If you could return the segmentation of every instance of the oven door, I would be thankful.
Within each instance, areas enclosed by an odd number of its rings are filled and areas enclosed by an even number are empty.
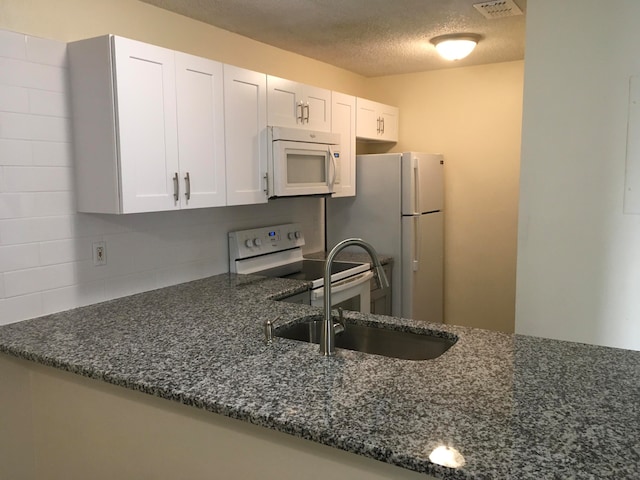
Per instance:
[[[366,272],[332,283],[331,292],[332,307],[341,307],[347,310],[356,311],[364,313],[370,313],[370,281],[373,276],[373,272],[367,270]],[[311,291],[311,306],[323,306],[325,289],[322,287]]]
[[[333,145],[280,140],[273,140],[272,145],[272,185],[269,185],[269,197],[329,194],[334,193],[339,167],[339,154]]]

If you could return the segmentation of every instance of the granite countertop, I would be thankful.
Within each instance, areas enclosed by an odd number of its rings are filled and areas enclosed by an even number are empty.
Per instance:
[[[0,351],[13,355],[256,424],[445,479],[640,479],[640,352],[594,346],[350,312],[346,319],[357,323],[382,322],[391,328],[415,330],[435,329],[440,335],[458,337],[457,343],[440,358],[419,362],[393,359],[340,349],[334,357],[320,357],[317,345],[278,338],[267,344],[263,339],[262,323],[279,315],[281,325],[321,311],[315,307],[270,301],[305,289],[307,284],[293,280],[226,274],[0,327]],[[459,468],[450,468],[430,462],[429,453],[442,446],[459,451]]]

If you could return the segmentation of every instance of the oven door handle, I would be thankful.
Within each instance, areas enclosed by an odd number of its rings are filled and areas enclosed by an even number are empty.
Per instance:
[[[373,272],[370,270],[357,275],[337,282],[332,284],[331,289],[332,294],[335,294],[350,288],[356,287],[364,283],[369,281],[373,276]],[[323,288],[317,290],[311,291],[314,299],[324,298],[324,285]]]

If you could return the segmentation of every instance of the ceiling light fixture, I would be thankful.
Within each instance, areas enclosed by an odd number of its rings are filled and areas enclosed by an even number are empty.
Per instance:
[[[480,39],[480,35],[474,34],[449,34],[432,38],[431,42],[442,57],[448,60],[459,60],[468,56],[474,49]]]

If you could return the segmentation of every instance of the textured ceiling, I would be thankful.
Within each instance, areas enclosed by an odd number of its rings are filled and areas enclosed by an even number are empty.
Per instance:
[[[370,77],[518,60],[524,59],[525,20],[524,15],[488,20],[472,6],[482,0],[141,0],[147,3],[289,51],[309,57]],[[441,60],[428,40],[436,36],[451,33],[479,33],[482,38],[474,52],[468,58],[455,62]],[[524,13],[527,0],[514,0]]]

